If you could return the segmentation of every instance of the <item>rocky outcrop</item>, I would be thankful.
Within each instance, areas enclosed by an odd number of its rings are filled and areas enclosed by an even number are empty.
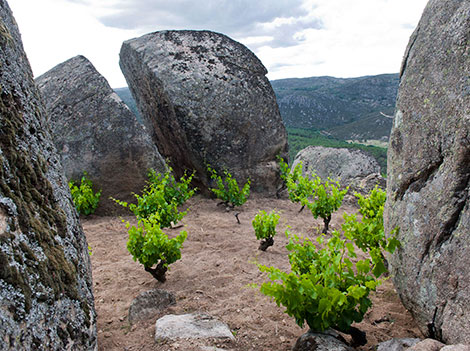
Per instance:
[[[314,171],[321,179],[326,179],[329,177],[340,182],[340,186],[352,186],[354,190],[366,193],[372,189],[377,184],[383,187],[385,182],[380,174],[380,167],[374,158],[359,150],[343,148],[331,148],[319,146],[309,146],[298,153],[293,163],[292,169],[300,162],[302,162],[304,174],[310,174]]]
[[[410,40],[403,62],[396,110],[388,154],[387,202],[384,214],[386,230],[389,234],[393,228],[400,227],[399,236],[402,246],[389,260],[395,286],[406,308],[410,310],[422,331],[427,335],[448,343],[468,343],[470,339],[470,249],[470,212],[469,203],[470,156],[470,44],[468,40],[470,31],[470,1],[431,0],[426,7],[420,22]]]
[[[121,209],[108,198],[113,197],[128,202],[133,200],[132,192],[139,193],[145,185],[148,169],[153,168],[160,171],[165,171],[165,163],[145,127],[138,123],[134,115],[111,88],[106,80],[84,56],[77,56],[60,64],[36,79],[44,99],[50,120],[54,142],[59,151],[67,179],[79,180],[85,170],[95,187],[103,191],[96,214],[112,214]]]
[[[46,122],[45,111],[32,77],[32,72],[22,46],[20,35],[15,21],[5,0],[0,0],[0,122],[1,126],[0,133],[0,350],[95,350],[97,345],[96,332],[96,317],[92,291],[91,268],[86,239],[73,206],[65,177]]]
[[[154,130],[154,139],[162,155],[170,158],[176,173],[180,175],[184,169],[196,169],[200,188],[207,189],[210,182],[207,168],[208,164],[219,171],[226,167],[241,183],[250,177],[252,181],[252,189],[256,191],[274,191],[279,184],[278,167],[275,155],[285,156],[287,145],[286,131],[281,119],[272,88],[265,75],[267,71],[255,55],[244,46],[221,34],[205,31],[163,31],[149,34],[124,42],[120,55],[120,64],[145,123]]]

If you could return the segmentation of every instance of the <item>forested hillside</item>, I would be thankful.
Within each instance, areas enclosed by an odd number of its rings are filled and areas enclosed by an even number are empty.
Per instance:
[[[385,116],[393,115],[399,78],[397,74],[384,74],[375,76],[368,76],[348,79],[328,77],[294,78],[270,81],[275,92],[282,117],[287,127],[302,128],[320,130],[334,137],[344,140],[388,140],[393,119]]]

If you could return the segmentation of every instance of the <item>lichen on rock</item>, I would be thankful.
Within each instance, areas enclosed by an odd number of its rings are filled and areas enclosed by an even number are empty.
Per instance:
[[[120,55],[120,65],[146,125],[152,130],[154,140],[163,156],[170,158],[178,176],[186,169],[196,170],[200,188],[205,191],[211,184],[207,164],[217,170],[228,169],[240,183],[251,177],[253,191],[274,192],[280,183],[276,158],[279,154],[285,158],[287,149],[287,136],[278,108],[273,90],[266,76],[267,71],[257,57],[243,45],[221,34],[208,31],[184,31],[155,32],[123,43]]]
[[[163,173],[166,169],[164,161],[145,127],[138,122],[135,116],[112,89],[106,80],[95,68],[89,60],[82,56],[76,56],[56,66],[36,79],[39,88],[43,96],[48,115],[48,119],[55,145],[59,152],[67,179],[78,181],[86,171],[96,191],[102,191],[99,205],[95,214],[105,215],[116,214],[123,211],[122,207],[116,205],[110,198],[111,197],[130,202],[135,200],[132,193],[139,193],[146,185],[148,169],[154,169]]]
[[[16,23],[6,2],[0,0],[0,37],[9,39],[0,41],[0,126],[0,253],[0,338],[7,349],[46,349],[50,350],[77,349],[93,350],[96,346],[96,322],[91,281],[91,269],[86,240],[73,205],[58,157],[45,122],[44,108],[32,77],[32,73],[25,55]]]
[[[402,245],[389,260],[395,286],[406,308],[410,310],[424,335],[449,343],[469,342],[470,338],[470,311],[468,307],[470,303],[470,212],[469,208],[470,160],[470,50],[469,34],[470,28],[470,1],[431,0],[426,7],[418,26],[410,39],[403,61],[394,124],[391,134],[388,155],[387,200],[384,216],[386,232],[390,233],[395,227],[399,228],[399,239]]]

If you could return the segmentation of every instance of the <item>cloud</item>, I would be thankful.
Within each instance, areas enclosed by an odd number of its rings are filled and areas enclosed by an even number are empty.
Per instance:
[[[104,0],[100,2],[89,0],[68,0],[68,1],[96,6],[100,7],[102,11],[107,9],[109,13],[99,16],[99,20],[106,26],[121,29],[130,29],[142,33],[168,29],[192,29],[196,30],[205,29],[223,33],[237,39],[258,36],[271,37],[268,44],[276,47],[284,47],[296,45],[304,39],[299,32],[306,28],[321,28],[321,20],[311,17],[309,9],[305,7],[303,0],[256,0],[205,0],[203,6],[199,1],[179,0]]]

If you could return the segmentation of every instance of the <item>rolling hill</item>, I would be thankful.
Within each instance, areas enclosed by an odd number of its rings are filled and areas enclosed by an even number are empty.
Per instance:
[[[353,78],[317,77],[305,78],[294,78],[271,81],[278,103],[282,117],[287,127],[319,130],[326,134],[342,140],[387,140],[392,126],[392,119],[383,115],[393,116],[399,79],[398,74],[384,74],[382,75]]]

